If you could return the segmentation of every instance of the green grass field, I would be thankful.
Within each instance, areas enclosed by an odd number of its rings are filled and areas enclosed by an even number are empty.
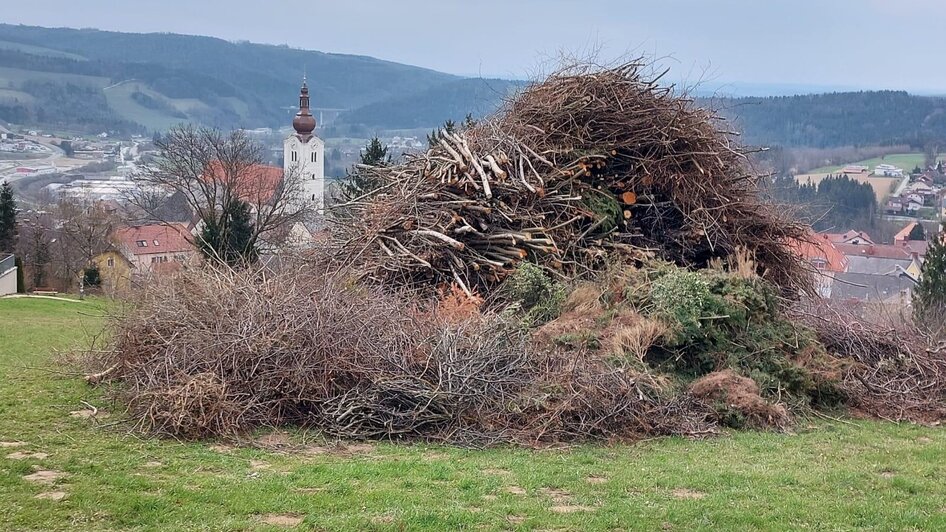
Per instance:
[[[917,166],[923,167],[925,160],[923,153],[907,153],[905,154],[894,154],[888,155],[882,158],[878,157],[850,163],[856,165],[868,166],[871,170],[879,164],[891,164],[902,169],[906,172],[910,172]],[[827,166],[812,170],[807,174],[823,174],[836,172],[847,165],[838,165],[836,166]]]
[[[128,431],[120,411],[56,362],[56,352],[83,345],[100,329],[104,303],[0,298],[0,492],[0,530],[453,530],[457,529],[652,530],[888,530],[946,529],[946,433],[943,429],[875,422],[801,421],[794,434],[737,432],[702,442],[671,437],[633,444],[592,444],[536,451],[514,448],[471,450],[433,445],[333,442],[301,431],[262,433],[241,446],[218,442],[186,443],[148,438]],[[100,409],[96,418],[89,418],[87,403]]]

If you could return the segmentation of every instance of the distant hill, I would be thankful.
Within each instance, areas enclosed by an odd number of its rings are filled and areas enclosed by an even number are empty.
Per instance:
[[[0,120],[52,129],[91,132],[156,132],[182,122],[196,122],[219,127],[279,127],[287,125],[294,110],[303,68],[308,72],[315,108],[335,110],[320,116],[337,116],[337,124],[382,129],[434,128],[448,119],[460,121],[469,113],[479,117],[496,109],[507,96],[525,85],[519,81],[464,78],[418,67],[361,56],[327,53],[205,37],[158,33],[136,34],[83,29],[47,28],[0,24]],[[919,147],[931,139],[946,140],[946,98],[915,96],[904,92],[878,91],[796,96],[699,99],[698,104],[716,107],[744,133],[743,140],[747,144],[820,147],[908,144]]]
[[[461,78],[432,70],[359,56],[308,51],[279,46],[230,42],[215,38],[167,34],[134,34],[82,29],[55,29],[0,24],[0,119],[18,123],[31,121],[53,127],[75,127],[81,124],[90,129],[139,129],[158,130],[182,121],[195,121],[223,127],[284,125],[290,112],[286,107],[295,105],[303,70],[307,70],[313,94],[313,107],[353,109],[384,100],[414,95]]]
[[[793,147],[802,146],[824,148],[843,146],[863,146],[885,144],[909,144],[919,147],[929,140],[946,140],[946,98],[918,96],[899,91],[871,91],[792,96],[728,98],[703,100],[701,103],[715,107],[734,122],[736,129],[744,132],[743,142],[756,145],[779,145]]]
[[[339,116],[339,122],[351,124],[361,124],[382,128],[408,128],[429,127],[442,124],[445,120],[462,121],[469,113],[476,117],[481,117],[497,109],[504,100],[525,86],[524,82],[495,79],[459,79],[412,94],[388,98],[353,110]]]

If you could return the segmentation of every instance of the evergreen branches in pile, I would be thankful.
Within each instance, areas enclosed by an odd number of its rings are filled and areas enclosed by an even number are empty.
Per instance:
[[[526,89],[493,117],[460,131],[438,133],[434,147],[397,165],[356,167],[356,180],[373,186],[341,206],[333,238],[346,263],[355,265],[368,278],[384,283],[427,287],[454,281],[469,293],[498,286],[522,261],[536,262],[568,280],[601,268],[611,254],[620,253],[634,259],[655,257],[689,267],[705,267],[713,258],[725,258],[741,247],[755,256],[761,274],[788,292],[809,291],[811,282],[802,261],[784,246],[791,239],[805,239],[805,228],[758,199],[758,178],[749,171],[744,153],[732,142],[731,135],[717,129],[717,117],[642,76],[642,64],[632,63],[613,68],[572,67]]]

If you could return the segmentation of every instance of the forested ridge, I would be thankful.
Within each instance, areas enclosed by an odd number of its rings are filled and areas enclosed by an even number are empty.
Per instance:
[[[468,113],[477,118],[493,111],[513,92],[527,83],[497,79],[466,78],[364,56],[336,54],[196,36],[157,33],[135,34],[84,29],[48,28],[0,24],[0,120],[46,127],[137,132],[161,129],[169,123],[188,121],[221,127],[278,127],[288,123],[304,69],[309,75],[314,107],[341,110],[338,123],[384,129],[433,128],[447,120],[461,121]],[[795,96],[699,99],[696,104],[717,107],[747,144],[821,148],[901,144],[917,147],[946,137],[946,98],[917,96],[895,90]],[[121,89],[122,82],[135,84]]]
[[[760,145],[803,146],[821,148],[891,144],[906,144],[921,146],[929,140],[946,138],[946,98],[917,96],[901,91],[867,91],[856,92],[770,97],[753,97],[707,100],[707,104],[714,106],[744,132],[744,141],[750,144]]]

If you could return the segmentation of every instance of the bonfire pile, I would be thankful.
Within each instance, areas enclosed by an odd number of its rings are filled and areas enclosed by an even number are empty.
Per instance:
[[[495,287],[526,259],[570,279],[599,269],[616,251],[633,259],[658,258],[691,267],[703,267],[714,258],[725,258],[739,248],[752,252],[764,276],[787,291],[808,290],[809,282],[804,265],[784,245],[788,240],[804,238],[805,229],[761,201],[757,193],[758,178],[749,171],[745,154],[731,142],[731,134],[718,130],[716,115],[643,78],[640,64],[633,63],[610,69],[574,68],[557,73],[524,91],[495,116],[463,130],[438,132],[436,144],[425,153],[395,165],[357,168],[359,182],[373,183],[372,189],[340,206],[342,221],[334,232],[335,243],[347,264],[353,264],[375,281],[412,286],[434,286],[442,282],[455,282],[468,292]]]

